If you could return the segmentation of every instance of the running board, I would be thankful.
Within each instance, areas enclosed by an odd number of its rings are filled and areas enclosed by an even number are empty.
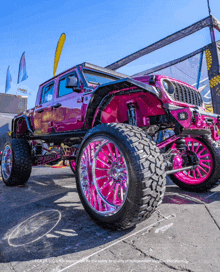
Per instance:
[[[53,133],[53,134],[35,135],[29,137],[30,140],[35,140],[39,139],[44,140],[51,141],[59,139],[66,139],[77,138],[84,137],[88,130],[79,130],[79,131],[61,132]]]

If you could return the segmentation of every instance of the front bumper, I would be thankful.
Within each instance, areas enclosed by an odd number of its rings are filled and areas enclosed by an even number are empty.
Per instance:
[[[197,133],[198,134],[211,133],[212,137],[213,140],[218,141],[219,139],[218,131],[220,128],[220,115],[214,114],[215,113],[210,113],[205,111],[200,108],[185,108],[181,107],[181,108],[178,107],[174,108],[174,107],[169,109],[170,114],[174,117],[183,128],[186,131],[191,135],[190,131],[193,134]]]

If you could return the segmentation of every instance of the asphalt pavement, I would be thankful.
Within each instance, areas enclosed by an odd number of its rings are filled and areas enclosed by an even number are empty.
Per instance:
[[[115,232],[103,229],[95,224],[83,209],[78,196],[74,176],[69,167],[61,168],[53,168],[45,167],[33,167],[31,178],[24,187],[6,187],[0,178],[0,272],[30,272],[93,271],[139,271],[159,272],[178,271],[189,271],[220,272],[220,186],[206,193],[191,193],[181,190],[168,179],[166,192],[164,200],[158,209],[150,218],[133,228],[125,231]]]

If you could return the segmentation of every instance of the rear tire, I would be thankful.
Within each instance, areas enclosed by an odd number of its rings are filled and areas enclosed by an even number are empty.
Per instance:
[[[23,185],[27,182],[31,174],[32,166],[31,149],[27,141],[23,139],[14,139],[11,141],[6,143],[3,150],[2,158],[1,173],[3,181],[7,186],[12,186]]]
[[[155,210],[162,201],[165,190],[165,172],[163,158],[160,154],[160,152],[156,145],[140,128],[125,124],[102,124],[95,127],[86,135],[81,145],[77,159],[77,167],[76,180],[78,192],[83,205],[90,217],[103,227],[116,230],[130,228],[149,217]]]

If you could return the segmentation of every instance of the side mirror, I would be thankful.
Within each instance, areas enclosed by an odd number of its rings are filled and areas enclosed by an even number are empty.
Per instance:
[[[70,76],[66,78],[66,86],[64,87],[69,88],[74,88],[78,87],[78,80],[76,76]]]

